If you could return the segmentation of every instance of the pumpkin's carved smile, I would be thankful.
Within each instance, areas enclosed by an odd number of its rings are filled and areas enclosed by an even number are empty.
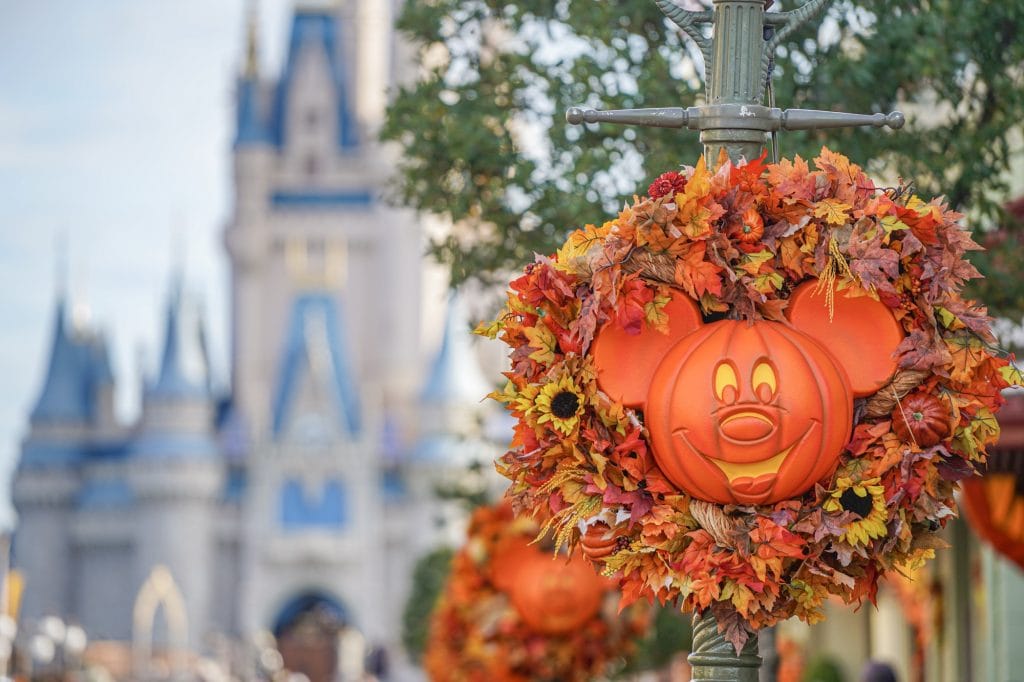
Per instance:
[[[794,442],[771,457],[751,462],[728,461],[711,456],[697,446],[687,435],[687,427],[676,429],[674,433],[685,443],[688,448],[716,466],[724,475],[733,489],[738,501],[744,503],[759,503],[770,494],[780,470],[789,454],[800,445],[820,423],[812,419],[807,429]],[[726,417],[722,422],[722,427],[727,422],[738,418],[753,419],[742,415],[756,414],[749,411],[742,411]],[[765,439],[760,438],[755,441],[747,441],[746,444],[757,444]],[[765,417],[758,415],[759,419]]]

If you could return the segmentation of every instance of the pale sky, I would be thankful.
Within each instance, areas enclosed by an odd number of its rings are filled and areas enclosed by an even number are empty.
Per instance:
[[[12,522],[6,474],[15,462],[31,408],[42,386],[52,331],[59,240],[66,242],[71,299],[109,338],[118,386],[118,405],[123,420],[136,415],[141,352],[151,372],[159,352],[164,301],[174,260],[183,260],[187,287],[203,296],[216,376],[222,384],[227,377],[226,260],[219,237],[229,209],[233,85],[241,56],[244,27],[244,0],[106,0],[100,3],[77,0],[0,0],[0,328],[0,488],[0,525]],[[287,33],[292,0],[260,0],[262,68],[277,71]]]

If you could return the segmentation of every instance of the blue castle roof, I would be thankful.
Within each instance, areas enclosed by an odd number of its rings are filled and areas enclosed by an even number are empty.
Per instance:
[[[209,397],[211,389],[205,335],[199,308],[194,302],[186,299],[181,288],[180,278],[176,278],[169,298],[165,322],[165,337],[159,372],[155,381],[147,390],[147,397]]]
[[[95,415],[97,391],[100,387],[114,383],[106,342],[101,335],[86,331],[76,331],[69,328],[64,297],[58,299],[56,308],[53,338],[47,372],[42,391],[30,415],[32,423],[46,422],[89,423]]]
[[[276,390],[273,399],[272,427],[275,435],[281,434],[291,414],[293,404],[302,379],[319,372],[330,388],[339,421],[352,436],[358,434],[361,427],[360,406],[343,334],[344,328],[343,315],[335,300],[328,293],[308,293],[298,296],[294,301],[286,336]]]
[[[449,299],[440,351],[434,361],[429,378],[421,392],[421,400],[426,403],[451,403],[477,404],[493,389],[484,378],[471,345],[471,335],[461,297],[454,292]]]
[[[236,147],[253,144],[270,144],[280,148],[286,143],[287,103],[290,96],[299,54],[306,48],[322,49],[327,57],[337,102],[337,139],[340,149],[350,149],[358,146],[358,130],[351,108],[349,75],[342,57],[342,27],[340,18],[328,10],[298,9],[293,17],[286,61],[281,77],[277,85],[265,90],[254,71],[245,74],[238,80]]]

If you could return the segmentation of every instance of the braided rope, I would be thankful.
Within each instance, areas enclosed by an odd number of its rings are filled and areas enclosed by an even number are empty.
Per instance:
[[[737,527],[737,523],[728,517],[722,510],[721,506],[716,504],[697,499],[690,499],[690,513],[700,526],[709,533],[716,543],[727,548],[735,547],[735,541],[731,536]]]
[[[623,270],[630,274],[639,272],[644,278],[668,284],[675,284],[675,267],[676,259],[668,253],[653,253],[645,249],[635,249],[622,265]]]
[[[899,401],[919,385],[931,373],[923,370],[899,370],[890,383],[868,399],[865,405],[863,416],[867,418],[879,418],[889,415],[896,406]]]

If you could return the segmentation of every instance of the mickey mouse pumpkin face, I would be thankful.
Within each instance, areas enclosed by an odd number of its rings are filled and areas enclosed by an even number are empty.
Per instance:
[[[643,410],[653,455],[667,478],[693,497],[716,503],[767,504],[798,496],[834,470],[852,429],[852,398],[872,394],[887,382],[896,368],[892,355],[904,333],[886,306],[868,297],[851,298],[837,291],[832,322],[822,296],[814,296],[815,282],[799,286],[790,301],[790,320],[805,333],[776,322],[721,321],[703,326],[694,304],[682,292],[673,295],[669,335],[646,329],[635,337],[606,324],[592,346],[600,387],[614,399]]]
[[[645,415],[656,459],[668,478],[685,490],[710,501],[754,504],[797,496],[835,468],[836,456],[847,441],[852,420],[852,396],[845,374],[815,341],[778,323],[721,321],[698,330],[666,355],[651,384]]]

